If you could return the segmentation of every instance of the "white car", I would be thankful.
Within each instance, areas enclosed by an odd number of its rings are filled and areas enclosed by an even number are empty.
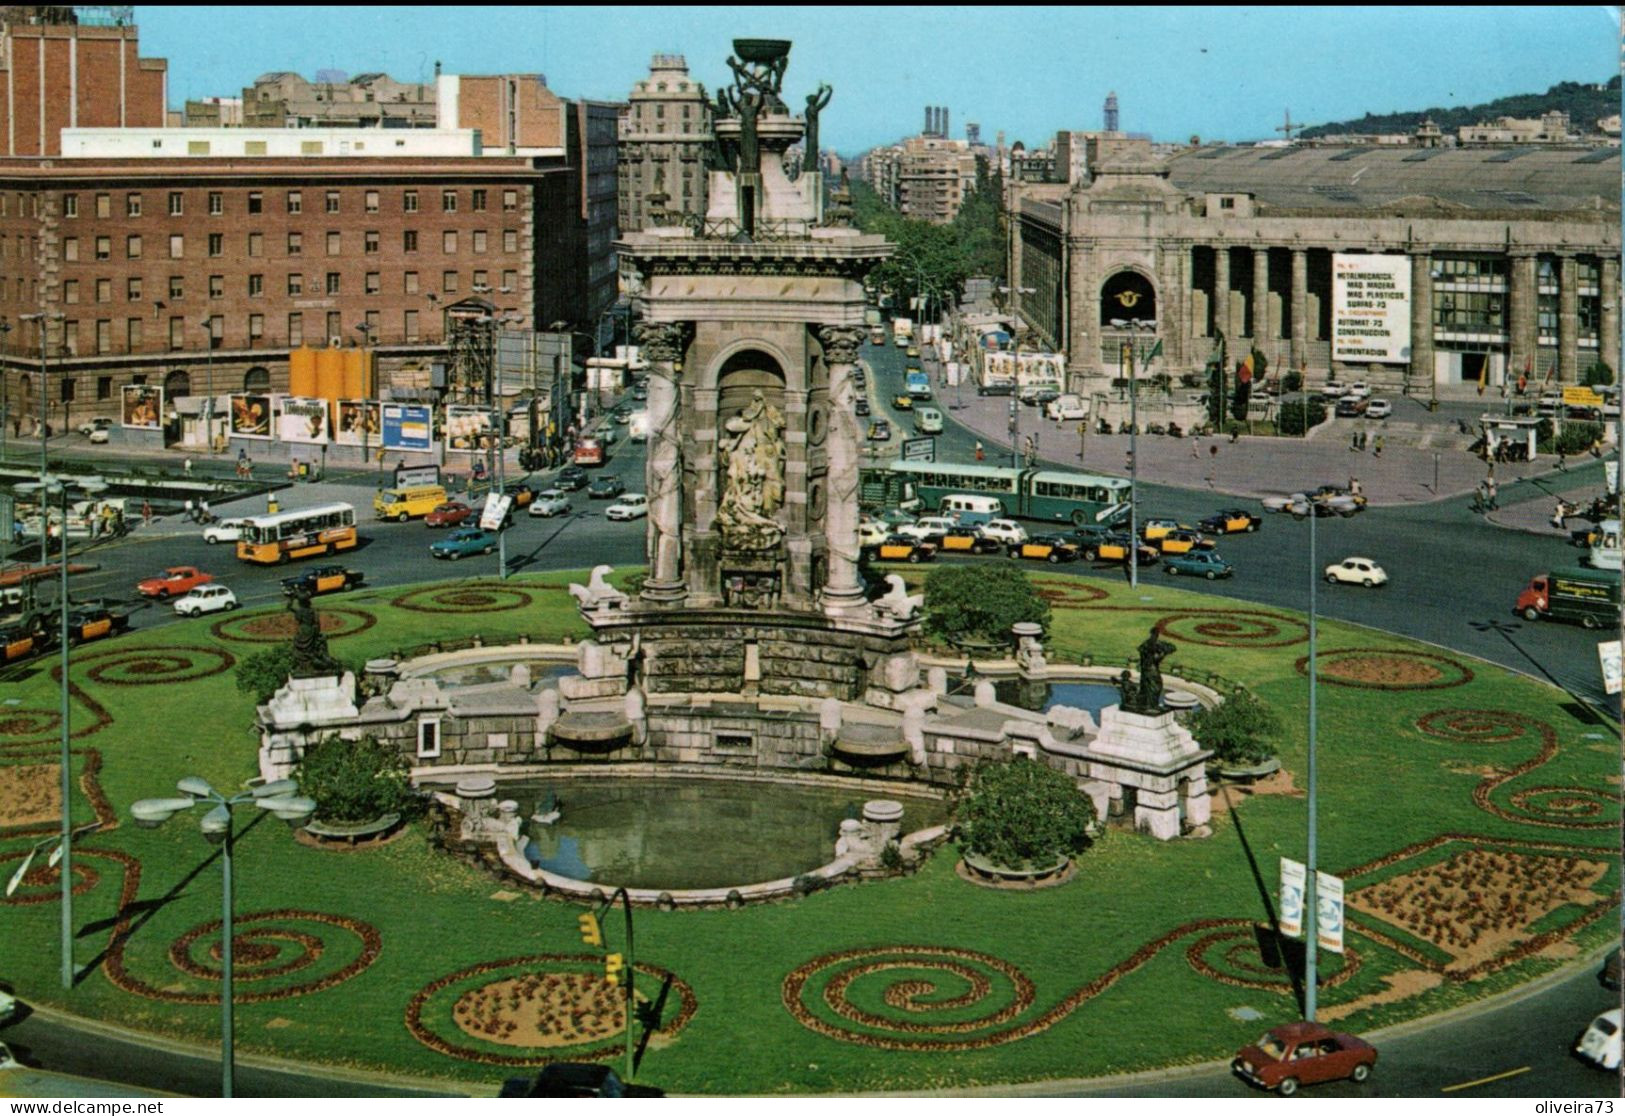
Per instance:
[[[233,610],[240,606],[234,593],[227,587],[215,584],[206,584],[193,589],[174,603],[173,608],[178,615],[193,617],[212,612]]]
[[[92,419],[80,424],[77,428],[78,433],[88,436],[92,435],[98,431],[107,431],[112,427],[113,421],[108,418],[102,417]]]
[[[1046,416],[1052,420],[1061,421],[1087,418],[1089,414],[1088,402],[1081,396],[1076,394],[1064,394],[1047,404],[1045,408]]]
[[[1388,417],[1392,414],[1392,406],[1389,400],[1379,398],[1370,400],[1365,413],[1367,418],[1380,419]]]
[[[1328,583],[1358,584],[1372,589],[1386,583],[1389,577],[1382,568],[1369,558],[1357,557],[1349,557],[1338,563],[1325,567],[1325,577]]]
[[[873,520],[863,520],[858,524],[857,533],[859,546],[865,548],[878,545],[882,542],[892,533],[886,524]]]
[[[913,523],[901,525],[895,528],[895,533],[912,539],[920,543],[945,534],[956,526],[955,519],[945,516],[926,516],[918,519]]]
[[[205,542],[212,545],[224,542],[235,542],[240,540],[242,527],[246,525],[249,521],[243,518],[223,519],[204,528],[203,535]]]
[[[528,514],[532,517],[550,517],[561,514],[569,514],[572,508],[569,496],[561,490],[554,488],[549,488],[538,493],[529,507]]]
[[[629,493],[622,496],[613,504],[606,509],[605,516],[611,520],[626,521],[644,517],[648,511],[648,500],[645,494]]]
[[[1371,396],[1371,388],[1364,382],[1356,382],[1349,385],[1344,393],[1343,398],[1357,400],[1365,400]]]
[[[105,444],[110,442],[110,434],[108,428],[99,428],[91,431],[88,435],[88,441],[92,444]]]
[[[981,531],[984,537],[991,538],[1007,546],[1018,545],[1027,541],[1028,535],[1022,526],[1009,519],[994,519],[981,526]]]
[[[1575,1045],[1575,1053],[1602,1069],[1617,1072],[1621,1066],[1622,1050],[1621,1026],[1625,1015],[1620,1008],[1614,1008],[1599,1015],[1592,1021]]]

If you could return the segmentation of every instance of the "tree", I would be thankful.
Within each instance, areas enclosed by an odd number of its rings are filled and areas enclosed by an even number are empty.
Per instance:
[[[1584,371],[1582,381],[1585,386],[1592,387],[1612,385],[1614,381],[1613,369],[1605,362],[1597,359]]]
[[[1221,764],[1234,767],[1255,765],[1275,754],[1274,738],[1281,730],[1279,719],[1268,706],[1248,691],[1239,691],[1214,707],[1201,709],[1190,717],[1189,728],[1201,747],[1212,749]]]
[[[1006,761],[984,761],[976,767],[967,793],[955,812],[960,838],[970,852],[1005,867],[1048,866],[1058,859],[1087,849],[1092,843],[1089,832],[1096,819],[1093,803],[1069,777],[1025,756]]]
[[[302,792],[317,801],[315,816],[319,821],[342,823],[368,822],[394,812],[408,817],[417,812],[423,800],[410,781],[410,766],[403,753],[369,735],[352,742],[331,735],[307,747],[293,774]]]
[[[1288,436],[1299,436],[1326,420],[1326,408],[1322,402],[1309,400],[1305,395],[1281,402],[1277,426],[1281,435]]]
[[[1010,641],[1012,625],[1021,622],[1035,622],[1047,628],[1050,618],[1050,606],[1034,589],[1024,572],[1012,566],[955,566],[940,566],[928,575],[924,585],[925,606],[924,627],[927,634],[950,641],[966,638],[1002,642]]]

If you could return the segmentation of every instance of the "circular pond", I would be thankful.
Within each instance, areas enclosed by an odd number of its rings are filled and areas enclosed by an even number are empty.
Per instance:
[[[501,782],[498,794],[519,804],[521,816],[528,819],[540,809],[558,808],[559,820],[549,825],[527,820],[525,853],[532,865],[567,877],[610,885],[671,890],[731,887],[797,876],[832,860],[841,821],[862,816],[863,803],[877,797],[895,797],[894,788],[874,786],[842,788],[747,781],[630,778]],[[949,804],[936,798],[904,798],[903,834],[947,822]]]

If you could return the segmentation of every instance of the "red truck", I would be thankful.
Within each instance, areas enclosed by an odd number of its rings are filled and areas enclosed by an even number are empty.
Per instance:
[[[170,567],[152,577],[138,582],[136,589],[140,595],[161,600],[182,596],[196,587],[213,581],[213,576],[190,566]]]

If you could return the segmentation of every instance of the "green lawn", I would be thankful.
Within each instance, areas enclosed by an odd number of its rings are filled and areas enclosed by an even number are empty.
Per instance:
[[[1215,816],[1211,838],[1164,843],[1112,827],[1066,887],[1021,894],[985,890],[959,880],[948,848],[910,877],[837,887],[802,899],[739,911],[638,912],[636,953],[691,988],[696,1010],[677,1034],[654,1037],[641,1076],[677,1092],[760,1093],[911,1089],[1106,1073],[1222,1057],[1261,1028],[1228,1013],[1249,1006],[1273,1022],[1296,1014],[1283,976],[1260,964],[1249,926],[1266,912],[1243,846],[1250,848],[1273,904],[1280,855],[1302,859],[1306,811],[1302,795],[1259,795]],[[1529,933],[1550,933],[1542,950],[1402,999],[1362,1006],[1343,1022],[1359,1030],[1441,1010],[1526,980],[1610,939],[1617,896],[1618,749],[1607,726],[1582,722],[1566,695],[1504,669],[1335,622],[1320,623],[1320,866],[1345,877],[1349,893],[1438,864],[1473,847],[1497,850],[1543,881],[1563,858],[1608,865],[1600,880],[1551,912],[1528,912]],[[237,843],[238,1049],[492,1086],[512,1070],[469,1057],[530,1059],[536,1050],[492,1041],[457,1026],[458,998],[510,973],[592,971],[594,959],[576,936],[577,907],[542,899],[431,848],[421,825],[385,847],[356,852],[313,851],[267,817]],[[98,880],[76,903],[80,961],[103,961],[69,996],[56,987],[56,909],[50,873],[37,872],[0,911],[0,975],[28,999],[142,1030],[217,1042],[209,932],[176,951],[177,940],[220,914],[217,854],[184,817],[152,831],[126,821],[132,800],[169,793],[179,775],[196,772],[227,788],[257,773],[252,707],[222,665],[270,645],[221,637],[212,618],[142,632],[75,653],[75,730],[111,721],[74,740],[79,774],[99,756],[98,782],[121,823],[85,841],[77,858]],[[1034,574],[1056,599],[1051,659],[1121,665],[1157,620],[1177,647],[1169,671],[1249,686],[1281,714],[1283,765],[1303,784],[1307,697],[1300,616],[1160,586],[1141,589]],[[578,638],[587,634],[563,585],[581,573],[523,577],[450,601],[385,589],[316,602],[371,615],[374,625],[332,640],[332,652],[349,664],[438,641]],[[1350,956],[1323,955],[1322,1011],[1382,994],[1395,974],[1443,968],[1451,955],[1407,928],[1351,910]],[[0,678],[12,706],[0,706],[0,771],[55,762],[57,686],[46,663]],[[1409,662],[1447,688],[1371,689],[1337,684],[1354,670],[1379,681]],[[420,1005],[423,1026],[463,1054],[430,1048],[405,1025],[415,992],[452,977]],[[38,827],[0,829],[0,855],[15,864]],[[457,978],[468,967],[547,953],[581,958],[515,965]],[[1375,650],[1441,656],[1350,659],[1333,652]],[[586,1041],[546,1052],[560,1058],[619,1045]],[[604,920],[610,948],[620,948],[620,914]],[[75,821],[94,816],[83,793],[73,803]],[[788,1009],[785,980],[805,976]],[[822,963],[824,954],[890,951]],[[121,886],[132,902],[119,922]],[[682,1003],[674,986],[665,1018]]]

